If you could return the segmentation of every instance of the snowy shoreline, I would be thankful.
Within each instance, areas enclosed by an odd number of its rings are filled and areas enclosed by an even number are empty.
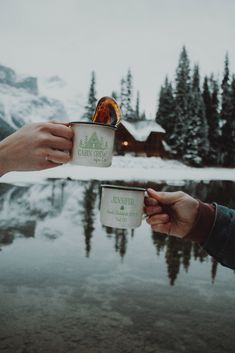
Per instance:
[[[47,170],[36,172],[12,172],[1,177],[0,181],[4,183],[12,183],[23,182],[33,183],[40,182],[49,178],[61,179],[88,180],[94,179],[99,180],[117,180],[150,181],[171,181],[190,180],[201,181],[218,180],[235,181],[235,168],[192,168],[184,165],[178,161],[162,160],[161,158],[153,157],[149,158],[141,157],[126,156],[122,157],[118,156],[114,156],[112,166],[108,168],[100,168],[66,165]]]

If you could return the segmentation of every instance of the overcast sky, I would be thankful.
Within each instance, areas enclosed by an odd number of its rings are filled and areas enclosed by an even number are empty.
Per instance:
[[[121,0],[117,1],[107,0],[0,0],[0,63],[10,66],[21,73],[44,77],[58,74],[69,82],[73,82],[78,91],[86,95],[88,90],[91,70],[96,70],[98,97],[110,95],[111,91],[119,89],[120,80],[130,67],[134,77],[134,87],[140,89],[141,103],[141,108],[146,110],[147,114],[155,115],[156,105],[158,92],[166,74],[173,79],[180,51],[183,45],[187,47],[192,63],[199,63],[202,74],[209,73],[222,74],[225,51],[229,52],[231,68],[235,73],[235,23],[235,0]]]

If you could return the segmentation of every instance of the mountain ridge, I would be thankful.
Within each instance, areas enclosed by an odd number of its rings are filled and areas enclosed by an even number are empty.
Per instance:
[[[43,122],[52,120],[61,121],[68,121],[67,117],[67,113],[63,103],[57,99],[48,97],[44,95],[40,95],[38,88],[38,81],[36,77],[21,77],[12,69],[6,66],[0,64],[0,136],[0,140],[2,139],[16,130],[26,124],[34,122]]]

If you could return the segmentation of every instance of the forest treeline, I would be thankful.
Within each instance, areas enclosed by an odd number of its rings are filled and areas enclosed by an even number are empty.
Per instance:
[[[169,157],[180,160],[187,164],[194,166],[213,165],[229,167],[235,167],[235,75],[230,72],[229,58],[227,53],[225,57],[223,75],[221,81],[213,74],[207,75],[201,79],[199,64],[191,65],[185,45],[181,50],[174,80],[171,80],[166,76],[165,80],[160,89],[155,120],[166,130],[166,134],[165,141],[169,147],[167,148]],[[133,104],[133,76],[129,68],[126,76],[122,77],[120,84],[120,92],[114,91],[110,95],[117,100],[121,107],[124,119],[131,122],[141,121],[146,119],[145,112],[140,112],[140,93],[137,91],[135,104]],[[95,72],[93,70],[92,74],[87,103],[85,107],[84,118],[90,118],[94,112],[97,103],[96,82]]]

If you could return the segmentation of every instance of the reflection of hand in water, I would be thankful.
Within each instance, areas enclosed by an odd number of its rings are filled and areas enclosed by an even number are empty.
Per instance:
[[[187,194],[181,191],[173,192],[157,192],[152,189],[148,189],[148,196],[145,200],[145,211],[148,216],[147,221],[151,226],[154,231],[176,236],[182,238],[188,234],[192,228],[195,222],[198,213],[199,201],[198,201]]]

